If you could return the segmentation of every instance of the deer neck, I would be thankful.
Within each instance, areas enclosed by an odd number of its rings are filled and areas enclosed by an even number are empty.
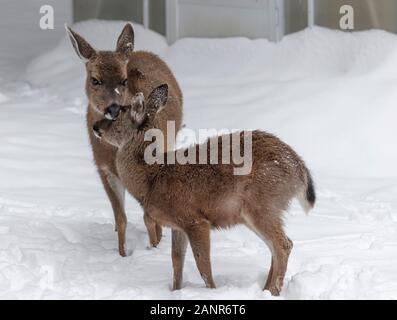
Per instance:
[[[117,153],[117,168],[121,179],[126,186],[128,190],[138,201],[143,202],[147,198],[147,194],[149,193],[153,178],[156,176],[158,169],[158,165],[152,165],[145,162],[144,155],[145,149],[151,143],[140,138],[133,137],[122,144]]]

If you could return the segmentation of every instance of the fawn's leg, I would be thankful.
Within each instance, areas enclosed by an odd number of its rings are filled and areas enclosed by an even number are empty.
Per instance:
[[[150,245],[153,247],[157,247],[157,246],[159,243],[161,238],[158,238],[157,233],[157,223],[152,219],[148,213],[144,212],[144,222],[148,232]]]
[[[104,187],[112,206],[113,211],[115,219],[115,228],[118,233],[118,240],[119,254],[124,257],[126,256],[125,249],[125,238],[127,223],[127,218],[125,214],[124,208],[125,190],[117,176],[109,171],[99,170],[99,173]]]
[[[281,220],[269,215],[267,219],[263,214],[261,215],[250,215],[248,219],[246,219],[248,225],[268,246],[272,253],[272,262],[267,281],[263,290],[269,290],[274,296],[278,296],[283,287],[283,283],[288,263],[288,259],[293,246],[292,241],[285,235]]]
[[[173,278],[173,290],[177,290],[181,289],[182,285],[183,277],[183,270],[186,251],[188,239],[184,232],[178,230],[172,229],[172,261],[174,273]]]
[[[272,258],[275,262],[273,271],[264,288],[265,290],[269,290],[273,295],[279,295],[282,289],[285,275],[287,268],[289,256],[293,246],[293,242],[283,233],[283,234],[276,238],[272,240],[273,245],[273,249],[274,253],[272,253],[273,257]]]
[[[273,275],[274,261],[273,256],[271,260],[271,265],[268,275],[267,280],[265,286],[265,288],[268,288],[270,284],[270,279],[271,279]]]
[[[208,288],[215,288],[215,284],[213,280],[211,268],[210,255],[210,226],[207,221],[203,221],[198,223],[186,230],[196,263],[201,276],[205,283]]]

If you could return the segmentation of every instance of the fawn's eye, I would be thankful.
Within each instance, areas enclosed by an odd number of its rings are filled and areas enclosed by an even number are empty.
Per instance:
[[[128,81],[128,79],[124,79],[120,84],[123,86],[126,86]]]
[[[103,83],[99,80],[93,77],[92,76],[91,81],[92,85],[97,86],[102,84]]]

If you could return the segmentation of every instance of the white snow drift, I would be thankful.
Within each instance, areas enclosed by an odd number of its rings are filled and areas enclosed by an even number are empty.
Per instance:
[[[397,298],[397,168],[396,127],[397,75],[397,36],[381,31],[346,33],[317,28],[288,36],[278,44],[264,40],[232,39],[183,39],[169,48],[162,36],[135,25],[137,48],[151,50],[161,55],[175,71],[183,89],[185,98],[185,123],[188,128],[258,128],[275,133],[295,148],[313,170],[318,192],[318,203],[310,216],[304,216],[295,202],[286,218],[287,233],[295,242],[281,299]],[[185,289],[171,293],[170,234],[168,230],[158,249],[149,250],[141,209],[131,198],[127,199],[129,255],[126,259],[118,256],[111,209],[93,166],[85,126],[84,68],[65,37],[57,47],[32,61],[25,72],[24,82],[5,83],[6,75],[0,72],[0,89],[9,99],[0,103],[3,114],[0,123],[0,298],[79,298],[178,299],[183,298],[234,299],[238,298],[271,299],[270,293],[261,291],[270,265],[270,254],[264,243],[242,227],[225,232],[213,232],[212,255],[217,290],[205,289],[191,255],[186,258]],[[124,22],[91,21],[78,24],[73,27],[98,49],[113,49]]]

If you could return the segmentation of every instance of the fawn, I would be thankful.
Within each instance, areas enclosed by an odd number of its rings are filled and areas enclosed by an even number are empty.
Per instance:
[[[118,234],[118,243],[120,256],[125,256],[125,237],[127,222],[124,206],[125,189],[120,180],[115,163],[117,149],[104,141],[96,140],[91,129],[94,123],[103,118],[105,109],[109,110],[107,117],[113,117],[112,111],[117,109],[123,103],[130,91],[134,94],[137,88],[141,91],[154,90],[157,81],[170,83],[170,97],[169,110],[156,117],[155,121],[158,128],[165,131],[167,120],[175,120],[176,131],[180,130],[182,115],[182,93],[174,76],[166,64],[158,57],[152,53],[140,51],[134,52],[134,31],[132,25],[128,23],[123,29],[118,39],[115,51],[97,51],[81,36],[66,26],[66,30],[77,54],[85,64],[87,75],[85,89],[89,101],[86,118],[90,141],[96,166],[106,192],[111,203],[115,218],[116,230]],[[149,235],[151,245],[156,246],[161,238],[161,227],[152,220],[149,215],[144,214],[144,219]]]
[[[116,159],[116,165],[121,181],[126,188],[140,203],[146,212],[160,224],[172,228],[172,257],[174,273],[173,289],[181,289],[184,258],[188,239],[191,246],[198,269],[207,287],[215,288],[211,270],[210,257],[210,228],[226,228],[238,224],[244,224],[259,236],[270,248],[272,255],[271,267],[265,287],[274,295],[280,295],[289,257],[293,244],[285,234],[283,228],[283,212],[287,209],[292,198],[297,197],[306,210],[312,209],[315,202],[315,193],[311,176],[302,159],[286,144],[271,134],[258,131],[252,132],[252,171],[246,175],[233,175],[234,164],[146,164],[144,153],[152,141],[146,141],[145,134],[155,126],[153,118],[167,108],[168,85],[164,84],[154,89],[145,101],[141,93],[132,98],[131,106],[122,106],[116,120],[103,119],[95,123],[93,128],[97,136],[118,148]],[[167,159],[176,151],[165,153]],[[195,145],[190,147],[197,150],[201,145]],[[222,137],[218,137],[218,147]]]

